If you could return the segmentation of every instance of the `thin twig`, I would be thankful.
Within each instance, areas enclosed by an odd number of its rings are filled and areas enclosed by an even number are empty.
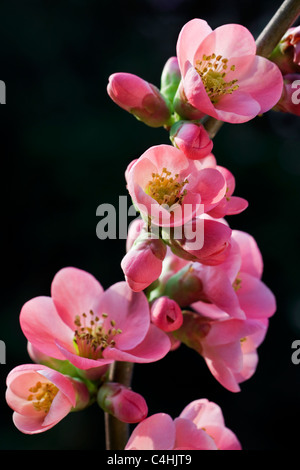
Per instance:
[[[279,8],[256,40],[257,50],[257,55],[268,58],[272,52],[288,29],[292,26],[300,14],[300,0],[285,0]],[[207,119],[204,125],[212,140],[213,139],[224,123],[212,117]]]

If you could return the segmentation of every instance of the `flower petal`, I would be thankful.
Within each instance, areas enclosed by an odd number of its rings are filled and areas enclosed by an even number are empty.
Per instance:
[[[170,450],[174,448],[175,438],[175,426],[171,417],[164,413],[157,413],[147,418],[137,425],[133,431],[125,447],[125,450]]]
[[[182,73],[183,73],[185,62],[188,61],[193,63],[195,53],[199,46],[206,36],[212,32],[212,30],[206,21],[196,18],[186,23],[181,30],[178,39],[176,48],[179,65]]]

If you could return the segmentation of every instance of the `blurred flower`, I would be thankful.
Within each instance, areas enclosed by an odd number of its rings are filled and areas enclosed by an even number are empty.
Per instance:
[[[178,89],[174,104],[176,112],[181,113],[181,103],[186,101],[193,109],[222,121],[233,123],[243,123],[271,109],[280,99],[283,83],[281,74],[276,64],[262,57],[256,55],[256,46],[254,38],[246,28],[237,24],[231,24],[220,26],[213,31],[205,21],[200,19],[193,19],[184,25],[179,35],[177,45],[177,55],[182,77],[182,82]]]
[[[15,368],[7,375],[7,383],[6,400],[9,406],[14,410],[13,419],[15,426],[22,432],[28,434],[34,434],[46,431],[54,426],[66,416],[71,411],[79,410],[85,408],[88,404],[90,399],[88,390],[84,383],[78,380],[62,374],[45,366],[37,364],[25,364]]]
[[[167,414],[163,413],[157,413],[147,418],[136,426],[129,439],[124,450],[241,450],[241,445],[235,434],[229,429],[225,425],[222,411],[218,405],[205,399],[200,399],[192,402],[183,410],[179,417],[174,420]]]

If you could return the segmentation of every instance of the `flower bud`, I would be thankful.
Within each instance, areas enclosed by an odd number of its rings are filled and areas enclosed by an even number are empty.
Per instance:
[[[202,300],[203,294],[203,286],[202,282],[197,273],[193,267],[193,263],[190,263],[175,274],[169,278],[165,285],[164,289],[163,294],[176,301],[180,307],[185,307],[197,301]]]
[[[109,82],[107,87],[107,91],[111,99],[118,105],[125,110],[131,113],[139,120],[151,127],[159,127],[165,125],[168,121],[171,114],[167,102],[158,89],[153,85],[135,75],[127,73],[115,73],[109,77]]]
[[[277,111],[289,113],[300,116],[300,74],[288,74],[283,77],[284,84],[283,88],[283,92],[281,97],[279,101],[273,109]]]
[[[152,234],[143,232],[134,243],[130,250],[127,253],[122,260],[121,265],[126,280],[129,286],[133,291],[138,292],[143,290],[155,281],[157,280],[161,273],[163,260],[165,257],[167,248],[163,241],[158,238],[153,238]]]
[[[178,87],[181,79],[181,73],[180,71],[177,57],[170,57],[166,63],[163,69],[161,77],[161,88],[160,90],[162,94],[172,102],[176,93]]]
[[[190,122],[179,121],[172,126],[170,133],[170,139],[175,146],[181,150],[182,150],[186,157],[192,160],[199,160],[207,156],[211,153],[213,147],[213,143],[203,125]]]
[[[299,26],[288,29],[288,30],[274,50],[269,58],[272,61],[277,64],[281,71],[283,75],[294,73],[300,73],[300,26]]]
[[[177,303],[173,300],[167,297],[163,296],[154,301],[151,307],[151,319],[152,323],[162,330],[166,332],[173,331],[177,329],[181,326],[183,319],[181,309]]]
[[[119,420],[126,423],[136,423],[145,419],[148,413],[148,408],[145,399],[139,394],[116,382],[107,382],[100,387],[97,397],[97,401],[100,407],[106,412],[112,415]]]

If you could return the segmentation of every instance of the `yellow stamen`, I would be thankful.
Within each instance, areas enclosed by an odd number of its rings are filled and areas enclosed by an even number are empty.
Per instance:
[[[183,199],[187,192],[187,191],[182,189],[188,182],[187,178],[183,181],[178,181],[179,174],[172,175],[166,168],[163,168],[161,174],[155,173],[152,174],[152,180],[148,184],[146,188],[146,193],[150,195],[154,199],[161,205],[167,205],[170,207],[176,204],[181,204]]]
[[[242,279],[237,276],[237,277],[233,283],[233,285],[232,285],[235,291],[238,291],[242,286],[241,287]]]
[[[44,411],[46,415],[49,411],[54,398],[59,390],[53,383],[47,382],[45,383],[37,382],[35,386],[32,387],[28,390],[33,393],[28,396],[27,400],[32,402],[34,408],[38,411]]]
[[[207,57],[204,53],[201,60],[196,61],[195,69],[200,76],[205,87],[207,93],[210,99],[213,104],[217,103],[220,97],[226,94],[231,94],[240,87],[236,84],[238,80],[236,79],[226,82],[225,79],[227,73],[226,71],[228,68],[228,59],[224,58],[220,55],[216,56],[215,52]],[[230,67],[231,72],[235,70],[235,64]]]

